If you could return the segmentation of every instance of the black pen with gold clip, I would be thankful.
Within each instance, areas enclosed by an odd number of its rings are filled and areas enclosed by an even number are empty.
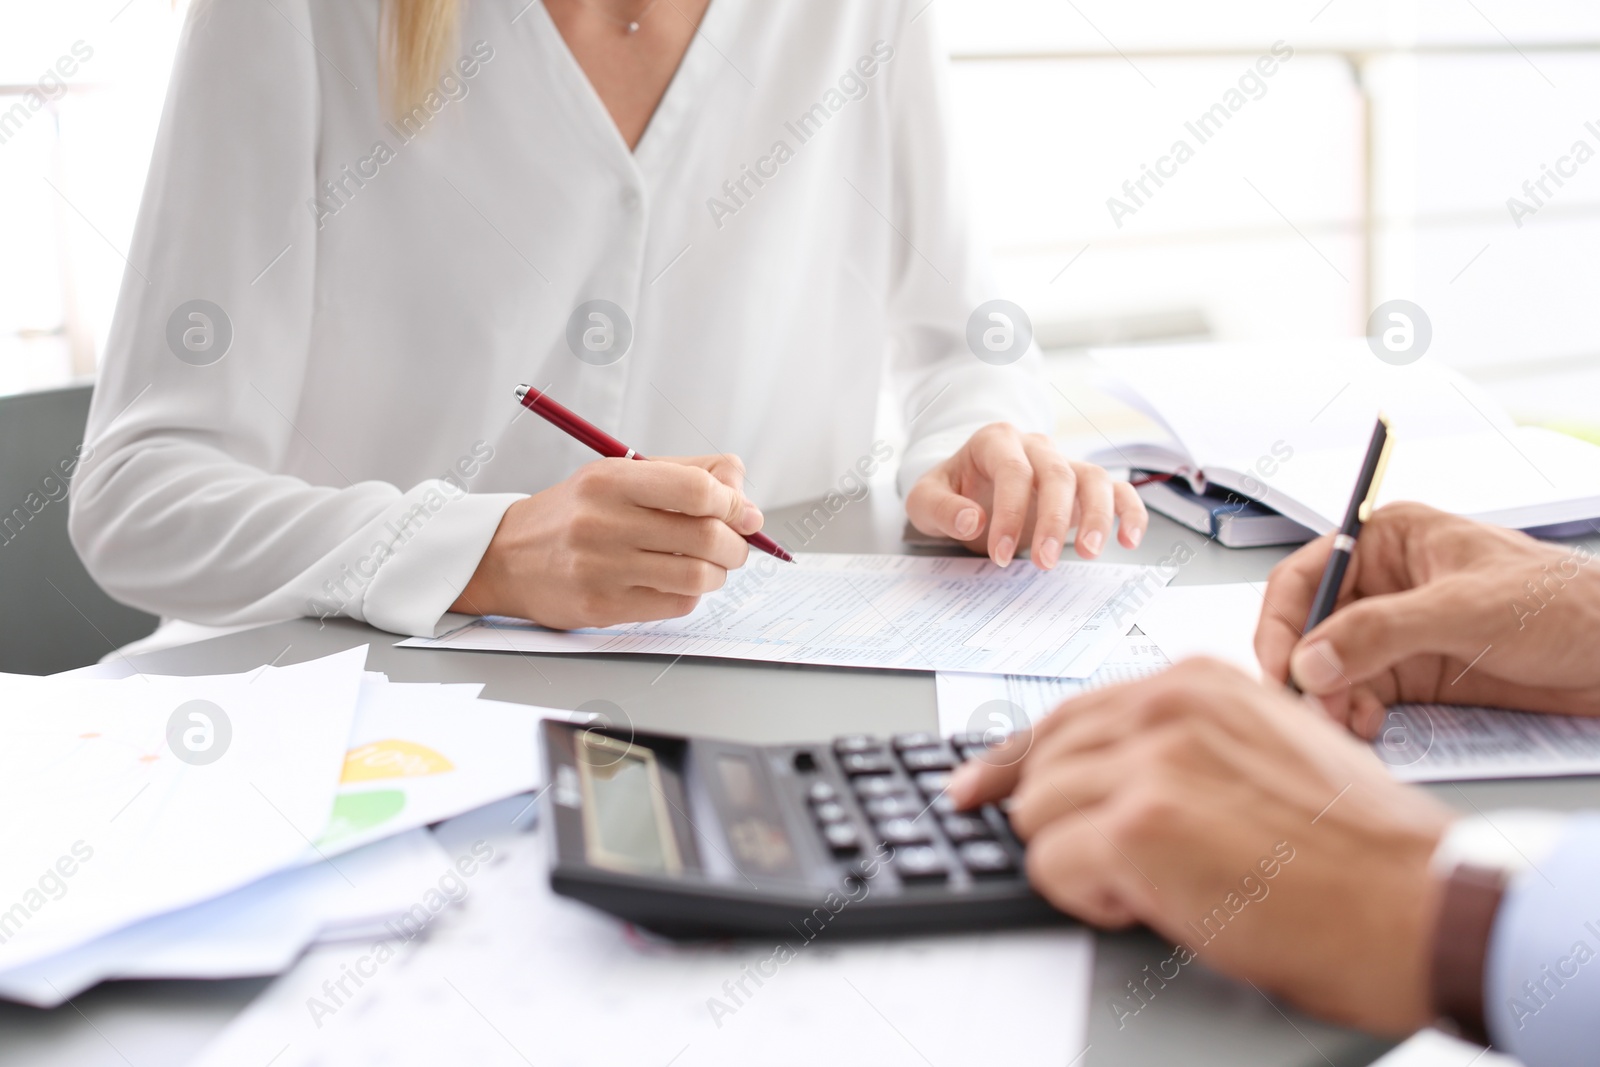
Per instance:
[[[1379,490],[1394,442],[1394,436],[1388,418],[1380,412],[1342,526],[1334,538],[1332,548],[1302,633],[1309,633],[1333,612],[1346,571],[1353,555],[1360,532],[1375,506]],[[1289,682],[1290,691],[1300,692],[1292,677]]]

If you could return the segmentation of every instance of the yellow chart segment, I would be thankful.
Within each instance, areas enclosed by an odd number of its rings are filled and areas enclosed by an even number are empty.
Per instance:
[[[417,777],[444,773],[454,769],[454,765],[445,757],[427,746],[400,739],[384,739],[351,749],[347,754],[340,781],[348,783],[394,778]]]

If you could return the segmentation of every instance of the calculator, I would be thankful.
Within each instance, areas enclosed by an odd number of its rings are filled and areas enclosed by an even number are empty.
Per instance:
[[[816,744],[755,745],[545,720],[542,727],[548,786],[542,799],[552,851],[550,877],[554,891],[671,938],[783,936],[857,936],[995,928],[1069,921],[1029,887],[1024,876],[1024,849],[997,805],[958,813],[944,791],[959,761],[980,757],[991,747],[983,736],[910,733],[887,738],[859,735]]]

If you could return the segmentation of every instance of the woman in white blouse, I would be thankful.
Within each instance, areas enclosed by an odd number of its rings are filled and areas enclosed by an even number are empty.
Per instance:
[[[564,628],[682,615],[740,564],[761,517],[742,490],[771,507],[824,496],[887,458],[872,436],[880,383],[888,382],[910,428],[898,475],[912,522],[1009,563],[1022,545],[1050,568],[1075,524],[1080,555],[1097,555],[1120,517],[1123,543],[1137,544],[1146,516],[1130,487],[1056,453],[1035,351],[979,306],[995,297],[970,239],[949,160],[939,47],[925,0],[348,0],[196,0],[179,53],[73,495],[71,534],[90,571],[117,598],[169,617],[226,626],[337,612],[401,634],[430,634],[446,610],[509,614]],[[515,405],[512,387],[531,381],[623,440],[653,453],[703,456],[663,462],[601,461]]]

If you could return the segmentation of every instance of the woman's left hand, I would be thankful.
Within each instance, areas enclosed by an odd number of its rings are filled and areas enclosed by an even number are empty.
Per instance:
[[[923,476],[906,497],[906,512],[912,524],[924,533],[955,538],[973,551],[990,556],[1002,568],[1010,564],[1020,545],[1029,544],[1033,563],[1046,571],[1056,566],[1070,530],[1077,526],[1075,549],[1080,556],[1091,559],[1099,554],[1111,535],[1114,522],[1120,523],[1118,538],[1126,548],[1138,546],[1149,520],[1142,501],[1126,481],[1114,482],[1101,467],[1064,458],[1046,434],[1024,434],[1008,423],[993,423],[976,432],[958,452]]]

